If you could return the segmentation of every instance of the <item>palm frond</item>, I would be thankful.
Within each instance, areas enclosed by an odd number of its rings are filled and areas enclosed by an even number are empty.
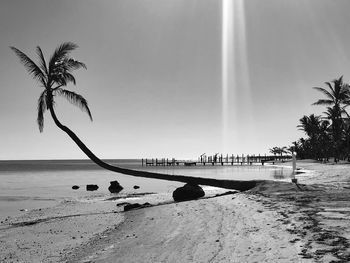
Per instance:
[[[87,69],[86,65],[82,62],[75,60],[71,58],[67,59],[66,59],[64,64],[65,64],[67,70],[69,71],[76,70],[82,68]]]
[[[350,116],[348,112],[344,109],[343,115],[344,114],[349,121],[350,117]]]
[[[63,74],[63,78],[65,79],[66,85],[68,82],[72,82],[75,86],[76,85],[76,81],[74,76],[71,74],[67,72]]]
[[[343,84],[342,88],[343,98],[342,98],[344,101],[349,100],[350,98],[350,88],[349,84],[345,83],[346,84]],[[345,103],[347,102],[343,102]]]
[[[60,72],[55,74],[51,76],[51,79],[56,82],[59,86],[67,86],[68,83],[71,82],[75,85],[76,85],[76,81],[74,76],[70,73],[66,71],[62,71]]]
[[[323,112],[328,118],[333,120],[341,118],[341,115],[345,113],[345,111],[343,107],[339,107],[338,105],[338,107],[334,106],[335,107],[327,107],[327,110],[324,112]]]
[[[20,60],[20,61],[24,66],[28,72],[34,79],[39,81],[40,82],[44,85],[45,85],[45,78],[44,74],[38,65],[37,65],[24,53],[18,49],[12,46],[9,47],[14,51],[14,52]]]
[[[334,95],[330,93],[330,92],[323,88],[319,87],[313,87],[313,89],[315,89],[321,92],[325,95],[330,99],[334,100]],[[330,87],[332,91],[333,92],[334,92],[331,86],[330,84]]]
[[[296,126],[302,130],[304,130],[305,127],[309,121],[309,117],[305,115],[299,120],[300,124]]]
[[[72,42],[65,42],[63,43],[55,49],[55,50],[49,61],[49,71],[51,74],[51,71],[57,63],[61,62],[69,53],[78,47],[78,45]]]
[[[330,82],[326,82],[324,83],[328,86],[332,93],[330,93],[334,95],[336,92],[334,88],[333,87]]]
[[[332,105],[334,102],[331,100],[319,99],[321,100],[319,100],[316,102],[311,105]]]
[[[39,65],[43,73],[45,73],[45,75],[48,75],[48,71],[45,60],[43,53],[40,47],[41,46],[37,46],[36,48],[36,52],[39,58],[39,61],[40,65]]]
[[[71,73],[75,70],[82,68],[87,68],[85,64],[70,57],[69,58],[69,53],[73,50],[79,46],[71,42],[67,42],[60,45],[55,51],[49,62],[49,81],[51,87],[55,83],[61,86],[66,86],[69,82],[73,82],[74,86],[76,83],[75,78]]]
[[[38,108],[37,106],[38,112],[37,121],[39,128],[40,132],[43,132],[44,124],[44,113],[47,108],[46,97],[46,90],[44,90],[41,94],[38,100]]]
[[[90,109],[89,110],[88,103],[84,97],[74,92],[60,88],[56,88],[58,89],[55,89],[55,93],[64,97],[71,103],[77,106],[87,113],[92,121],[93,120]]]
[[[332,81],[334,84],[334,86],[339,88],[342,87],[343,83],[343,76],[342,76],[340,77],[338,78],[340,79],[335,79]]]

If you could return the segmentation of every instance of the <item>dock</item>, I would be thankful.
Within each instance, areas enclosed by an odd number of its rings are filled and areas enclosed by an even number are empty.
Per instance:
[[[272,155],[260,155],[262,154],[254,155],[239,155],[227,154],[225,155],[216,153],[216,154],[208,156],[203,154],[195,160],[179,160],[175,158],[142,158],[142,166],[192,166],[203,165],[201,166],[210,165],[222,165],[220,166],[229,165],[248,165],[259,164],[263,165],[267,162],[271,162],[273,164],[276,162],[288,161],[292,159],[292,155],[282,155],[278,156]]]

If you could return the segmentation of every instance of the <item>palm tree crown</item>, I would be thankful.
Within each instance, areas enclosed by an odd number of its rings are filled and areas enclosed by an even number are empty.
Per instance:
[[[345,83],[343,83],[343,76],[342,76],[338,79],[336,79],[331,82],[325,82],[325,83],[328,87],[330,91],[324,88],[319,87],[315,87],[313,88],[323,93],[326,97],[326,99],[320,99],[314,103],[313,104],[313,105],[317,105],[334,106],[339,107],[344,104],[348,104],[350,98],[350,94],[349,85]],[[331,83],[333,83],[333,87],[332,85]]]
[[[74,92],[61,88],[66,86],[70,83],[76,84],[76,81],[72,73],[76,69],[83,68],[87,69],[85,64],[70,57],[70,53],[78,47],[77,45],[71,42],[65,42],[56,48],[56,49],[47,64],[41,48],[39,46],[35,49],[39,60],[37,65],[36,63],[20,50],[14,47],[10,47],[18,57],[28,72],[34,79],[38,81],[40,86],[44,88],[44,90],[39,97],[38,102],[38,109],[37,122],[41,133],[43,131],[44,123],[44,112],[54,106],[54,96],[58,95],[63,97],[73,104],[79,107],[88,114],[92,121],[92,116],[86,100],[84,97]]]
[[[303,130],[310,138],[314,138],[319,134],[322,121],[321,118],[321,116],[317,116],[313,114],[312,114],[308,116],[304,115],[300,120],[299,119],[300,123],[297,127],[301,130]]]
[[[350,103],[350,89],[349,85],[343,82],[343,77],[341,77],[332,81],[332,83],[329,82],[325,82],[329,89],[329,90],[319,87],[315,87],[313,88],[323,93],[326,97],[326,99],[320,99],[312,105],[322,105],[327,106],[327,111],[324,113],[327,115],[327,119],[331,120],[332,134],[335,155],[337,158],[340,153],[342,141],[342,133],[343,119],[342,115],[347,114],[345,109]]]

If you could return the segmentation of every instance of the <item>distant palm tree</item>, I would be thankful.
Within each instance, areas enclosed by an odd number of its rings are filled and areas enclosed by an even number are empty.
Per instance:
[[[276,156],[276,154],[280,153],[279,152],[279,148],[277,147],[272,147],[274,148],[270,148],[269,151],[271,153]]]
[[[76,80],[72,74],[73,71],[82,68],[86,68],[85,64],[70,57],[70,53],[79,46],[71,42],[66,42],[58,46],[48,62],[46,62],[41,48],[39,46],[35,49],[39,59],[38,65],[24,53],[15,47],[10,47],[18,57],[28,72],[39,84],[44,90],[41,94],[38,100],[38,111],[37,120],[40,132],[43,132],[44,122],[44,112],[48,109],[56,125],[69,136],[88,157],[94,162],[101,167],[116,172],[134,176],[152,178],[172,181],[176,181],[234,189],[241,190],[247,190],[255,186],[256,182],[249,182],[220,180],[192,177],[177,175],[170,175],[134,170],[113,166],[99,159],[77,136],[74,132],[60,122],[55,114],[54,107],[55,103],[54,98],[57,95],[62,96],[72,103],[78,106],[87,113],[92,121],[92,116],[86,100],[80,95],[74,92],[61,88],[66,86],[70,83],[76,84]]]
[[[312,114],[308,116],[304,115],[299,121],[300,123],[297,127],[301,130],[302,130],[313,140],[317,139],[317,138],[319,134],[321,122],[322,119],[321,116],[317,116],[313,114]]]
[[[287,148],[286,146],[282,147],[274,147],[270,149],[269,148],[270,153],[274,154],[276,157],[276,154],[279,154],[281,156],[286,153],[288,153]]]
[[[317,116],[313,114],[308,116],[304,115],[300,120],[299,119],[300,123],[297,127],[301,130],[303,130],[309,138],[308,142],[304,142],[302,145],[309,147],[309,152],[313,158],[324,157],[325,153],[329,154],[329,123],[326,119],[325,121],[321,116]]]
[[[281,147],[279,149],[279,153],[281,157],[282,155],[288,153],[288,147],[286,146]]]

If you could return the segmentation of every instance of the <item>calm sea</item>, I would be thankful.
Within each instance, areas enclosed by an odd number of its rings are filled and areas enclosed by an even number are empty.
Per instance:
[[[1,220],[7,216],[16,215],[25,211],[37,208],[49,207],[65,200],[78,200],[103,199],[117,195],[109,193],[108,188],[110,181],[117,180],[125,189],[118,194],[123,195],[131,193],[154,192],[171,192],[184,183],[173,182],[151,179],[133,177],[112,172],[100,168],[89,160],[31,160],[24,161],[0,161],[0,218]],[[214,166],[208,165],[204,166],[146,167],[141,167],[141,160],[129,160],[106,160],[108,163],[128,168],[143,170],[149,170],[161,173],[176,174],[221,179],[244,180],[260,179],[281,180],[289,179],[291,175],[291,169],[265,166]],[[96,191],[86,191],[86,184],[97,184],[100,188]],[[81,187],[77,190],[73,190],[72,185],[78,185]],[[138,185],[140,188],[136,190],[132,186]]]

